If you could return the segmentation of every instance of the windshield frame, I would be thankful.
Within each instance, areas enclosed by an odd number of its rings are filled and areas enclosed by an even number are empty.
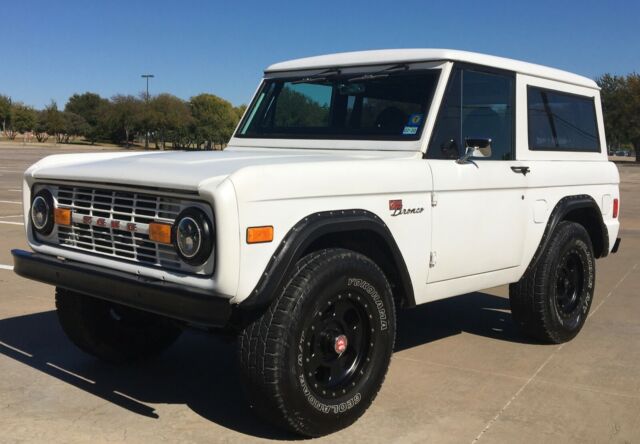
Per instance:
[[[437,99],[443,80],[447,76],[446,67],[449,61],[430,61],[428,62],[412,62],[406,63],[407,67],[402,73],[420,72],[428,70],[433,72],[435,78],[433,89],[424,106],[424,121],[415,137],[409,138],[382,135],[377,137],[367,135],[352,137],[348,135],[319,135],[315,134],[307,135],[271,135],[240,134],[242,130],[250,119],[263,90],[270,80],[296,80],[316,76],[328,71],[331,67],[275,72],[266,72],[250,104],[238,125],[231,140],[228,145],[251,147],[296,148],[327,149],[354,149],[406,151],[420,151],[425,137],[431,130],[431,122],[438,111],[433,109],[437,104]],[[360,66],[340,66],[340,75],[350,77],[369,74],[375,74],[398,65],[403,62]],[[390,71],[390,76],[401,75]]]

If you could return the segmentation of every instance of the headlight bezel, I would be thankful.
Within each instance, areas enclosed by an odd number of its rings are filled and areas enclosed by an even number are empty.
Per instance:
[[[37,233],[44,236],[51,234],[55,225],[54,220],[54,211],[55,205],[52,193],[47,189],[45,188],[38,191],[32,198],[29,213],[29,217],[31,224],[33,230]],[[46,210],[46,219],[44,224],[39,225],[35,219],[34,210],[37,201],[44,203]]]
[[[214,226],[205,212],[198,207],[192,206],[181,211],[174,221],[171,236],[173,245],[180,259],[187,264],[194,266],[199,266],[205,264],[209,259],[213,251],[215,235]],[[198,248],[193,255],[185,254],[180,246],[178,238],[181,222],[186,221],[194,222],[200,236]]]

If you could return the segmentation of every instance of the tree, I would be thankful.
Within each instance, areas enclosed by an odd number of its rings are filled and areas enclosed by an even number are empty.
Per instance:
[[[13,106],[13,127],[15,131],[21,133],[25,133],[34,130],[36,124],[37,114],[35,110],[31,107],[18,103]]]
[[[596,80],[601,89],[601,96],[605,121],[605,128],[608,138],[613,145],[628,143],[632,144],[636,157],[636,162],[640,162],[640,74],[635,73],[625,76],[617,76],[605,74]]]
[[[2,124],[2,130],[4,134],[6,132],[7,124],[10,123],[12,114],[11,115],[12,101],[10,96],[0,95],[0,121]]]
[[[131,139],[135,131],[140,128],[140,125],[143,109],[141,101],[132,95],[117,95],[111,98],[111,103],[106,114],[106,119],[110,127],[115,130],[114,134],[117,139],[120,135],[124,135],[125,143],[126,147],[129,148]]]
[[[184,137],[187,133],[193,121],[189,107],[183,100],[170,94],[161,94],[154,97],[149,101],[148,108],[148,119],[149,127],[156,135],[156,141],[159,141],[163,149],[165,149],[167,140],[171,140],[174,147],[178,146],[182,146]]]
[[[85,122],[83,132],[78,134],[83,136],[93,144],[96,142],[100,135],[101,123],[101,118],[104,116],[106,109],[109,105],[109,101],[101,97],[97,94],[89,92],[81,94],[75,94],[70,97],[65,107],[65,112],[73,113],[83,118]]]
[[[65,143],[67,143],[71,140],[83,135],[85,135],[90,131],[90,127],[82,116],[72,112],[64,111],[63,116],[65,131]]]
[[[62,112],[58,110],[57,104],[53,99],[49,105],[44,108],[46,112],[45,117],[46,132],[50,135],[53,135],[56,139],[56,143],[64,142],[66,125],[65,119]]]
[[[194,134],[195,138],[195,142],[198,147],[204,145],[206,149],[211,149],[218,143],[222,148],[228,141],[231,136],[239,118],[231,103],[214,95],[208,94],[201,94],[190,99],[190,108],[194,119],[195,129]]]
[[[42,143],[47,141],[49,137],[47,130],[47,110],[37,111],[36,120],[34,130],[36,138],[38,142]]]

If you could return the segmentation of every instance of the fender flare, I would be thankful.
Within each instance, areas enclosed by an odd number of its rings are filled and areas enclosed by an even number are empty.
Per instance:
[[[537,249],[530,263],[525,272],[525,275],[536,266],[551,239],[551,236],[558,224],[571,212],[578,209],[593,209],[598,216],[598,227],[601,231],[602,239],[603,243],[601,251],[594,251],[597,257],[606,257],[609,252],[609,243],[608,230],[603,220],[601,211],[595,200],[590,195],[575,195],[571,196],[567,196],[559,200],[550,215],[544,232]]]
[[[281,288],[290,272],[305,251],[314,241],[327,234],[362,230],[371,231],[382,237],[391,251],[392,259],[398,272],[399,286],[406,306],[415,306],[415,301],[413,288],[406,264],[389,228],[378,216],[371,212],[361,209],[351,209],[347,210],[327,211],[308,215],[295,224],[285,236],[272,256],[256,286],[249,296],[239,303],[239,308],[247,310],[255,310],[267,307],[276,296],[276,292]]]

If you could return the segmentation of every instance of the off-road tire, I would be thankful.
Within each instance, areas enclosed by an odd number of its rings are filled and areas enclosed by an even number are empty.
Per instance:
[[[509,295],[513,320],[523,334],[535,340],[547,343],[562,343],[570,340],[576,336],[583,326],[588,314],[593,299],[595,279],[595,261],[592,244],[589,236],[583,225],[563,220],[555,229],[550,240],[535,266],[528,270],[520,281],[509,286]]]
[[[239,358],[243,383],[247,397],[255,411],[274,425],[294,433],[312,437],[325,435],[349,426],[361,416],[374,400],[384,380],[393,350],[396,329],[394,303],[390,286],[382,270],[372,261],[364,255],[344,249],[326,249],[309,254],[297,263],[287,282],[269,308],[260,317],[241,332],[239,339]],[[343,353],[338,354],[340,336],[347,338],[349,344]],[[353,373],[343,372],[352,359],[354,363]]]
[[[78,348],[95,357],[108,362],[119,364],[155,356],[159,354],[167,348],[178,338],[182,331],[178,323],[167,318],[60,288],[56,288],[56,305],[59,322],[67,336]]]

